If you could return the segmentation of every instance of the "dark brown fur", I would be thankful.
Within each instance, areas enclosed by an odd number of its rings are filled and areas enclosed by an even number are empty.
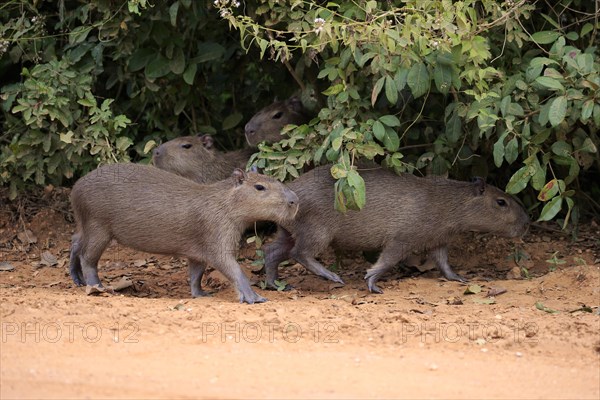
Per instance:
[[[465,280],[452,271],[448,263],[447,244],[454,235],[467,231],[490,232],[509,237],[521,236],[526,230],[529,217],[518,203],[502,191],[479,180],[473,183],[437,178],[420,178],[407,174],[398,176],[384,169],[360,171],[366,185],[366,205],[362,211],[348,211],[345,215],[334,211],[334,179],[330,176],[329,166],[322,166],[308,172],[288,185],[300,198],[300,207],[295,219],[281,223],[276,240],[265,247],[265,267],[268,285],[273,288],[279,263],[289,258],[294,259],[319,276],[338,282],[343,283],[339,276],[323,267],[315,258],[331,245],[334,249],[360,251],[382,250],[379,259],[367,272],[366,277],[370,292],[382,293],[376,283],[383,273],[408,256],[414,250],[427,250],[445,277],[452,280]]]
[[[207,263],[225,275],[234,285],[239,294],[240,302],[253,303],[267,301],[252,290],[236,259],[241,234],[245,226],[256,220],[271,220],[279,223],[294,216],[297,210],[298,198],[294,193],[278,181],[262,175],[235,170],[232,178],[208,185],[200,185],[181,177],[150,166],[134,164],[114,164],[101,167],[82,178],[74,186],[70,197],[77,225],[72,244],[70,272],[75,284],[100,285],[97,269],[97,263],[101,255],[112,239],[123,245],[146,252],[188,257],[192,296],[197,297],[207,294],[201,289],[201,278]]]
[[[290,124],[299,125],[306,123],[310,120],[309,114],[303,106],[300,97],[294,96],[286,100],[274,102],[274,103],[262,109],[255,114],[245,126],[245,136],[250,146],[256,147],[259,143],[264,141],[268,143],[276,142],[284,138],[280,134],[282,128],[286,125]]]
[[[153,151],[153,164],[157,167],[184,177],[199,183],[210,183],[222,180],[231,175],[231,171],[236,168],[245,169],[247,163],[254,150],[246,149],[228,152],[221,152],[214,149],[212,139],[209,135],[202,136],[187,136],[174,139],[162,144]]]

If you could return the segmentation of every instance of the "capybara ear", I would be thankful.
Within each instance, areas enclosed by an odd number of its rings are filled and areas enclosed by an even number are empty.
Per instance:
[[[198,134],[198,136],[201,140],[204,147],[204,148],[209,149],[213,148],[214,144],[214,140],[213,140],[212,136],[211,136],[207,134]]]
[[[472,180],[473,186],[475,191],[475,195],[480,196],[478,195],[483,195],[485,192],[486,184],[484,179],[480,177],[474,177]]]
[[[234,179],[235,185],[238,186],[242,184],[247,178],[247,176],[245,172],[241,169],[240,168],[236,168],[233,172],[232,176]]]
[[[291,96],[293,97],[288,98],[285,103],[288,109],[293,110],[298,113],[302,113],[304,112],[304,108],[301,100],[300,97],[296,96]]]

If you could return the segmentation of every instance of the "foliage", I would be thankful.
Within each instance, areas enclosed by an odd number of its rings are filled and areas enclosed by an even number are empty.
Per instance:
[[[407,0],[400,2],[321,2],[260,0],[255,6],[237,7],[236,1],[216,0],[221,16],[239,31],[243,48],[259,48],[262,55],[286,63],[295,58],[297,65],[316,66],[327,104],[308,125],[287,129],[287,138],[271,146],[262,145],[254,162],[283,180],[288,175],[297,176],[306,164],[334,163],[332,174],[336,179],[337,209],[362,208],[366,201],[363,181],[356,167],[356,158],[381,160],[398,172],[421,170],[436,174],[451,173],[455,176],[496,174],[498,180],[505,182],[508,193],[536,190],[538,204],[543,204],[539,220],[551,220],[563,209],[567,210],[564,225],[570,220],[582,171],[600,167],[598,155],[598,128],[600,124],[600,56],[594,44],[599,26],[597,4],[580,0],[562,0],[558,2],[496,1]],[[535,200],[529,198],[528,205],[535,206]]]
[[[0,183],[10,186],[11,198],[31,183],[39,185],[68,183],[100,164],[131,159],[148,162],[149,151],[156,142],[187,134],[220,132],[216,141],[223,147],[239,147],[243,142],[241,123],[273,98],[265,97],[278,73],[252,62],[252,53],[247,56],[210,3],[181,0],[151,4],[145,0],[94,0],[90,1],[10,0],[0,5],[0,67],[2,106],[0,117]]]
[[[586,203],[598,208],[600,158],[598,154],[598,127],[600,123],[600,56],[594,44],[599,29],[597,3],[581,0],[550,1],[434,0],[327,2],[261,0],[241,5],[237,0],[149,2],[145,0],[61,0],[9,0],[0,5],[0,67],[2,107],[0,114],[0,183],[10,186],[12,198],[29,184],[67,184],[101,163],[128,160],[147,162],[151,148],[158,142],[185,134],[211,133],[223,149],[243,146],[242,123],[272,99],[273,92],[285,97],[294,91],[288,71],[307,88],[321,92],[326,99],[315,109],[315,118],[307,125],[286,128],[284,139],[273,145],[262,144],[254,162],[281,179],[298,176],[307,164],[333,163],[338,209],[361,208],[368,201],[357,164],[358,159],[374,159],[400,172],[447,174],[463,179],[474,175],[487,176],[519,197],[544,220],[562,218],[563,225],[576,218],[588,192]],[[230,33],[230,27],[238,30],[241,40]]]

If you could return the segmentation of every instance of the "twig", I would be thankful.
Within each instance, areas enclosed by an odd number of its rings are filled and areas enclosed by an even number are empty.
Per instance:
[[[523,0],[513,6],[508,12],[496,20],[491,22],[490,23],[481,25],[479,29],[475,32],[475,36],[486,30],[502,23],[507,19],[519,8],[523,5],[529,1],[527,0]],[[537,3],[537,1],[536,0],[533,4]]]
[[[297,75],[294,70],[291,66],[288,60],[284,61],[284,65],[285,65],[289,72],[292,76],[299,86],[302,92],[306,91],[305,90],[305,86],[298,76]]]

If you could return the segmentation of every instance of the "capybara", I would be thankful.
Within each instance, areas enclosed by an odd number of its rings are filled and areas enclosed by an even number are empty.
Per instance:
[[[295,95],[283,101],[278,101],[271,104],[258,111],[245,126],[245,133],[246,139],[249,145],[255,147],[260,143],[264,141],[268,143],[277,142],[284,138],[280,135],[281,130],[284,126],[289,124],[300,125],[306,123],[310,120],[310,114],[304,107],[300,98]]]
[[[239,295],[240,302],[255,303],[267,300],[254,292],[236,260],[240,237],[245,226],[256,220],[269,220],[279,223],[294,217],[298,209],[298,198],[296,194],[280,182],[265,176],[236,169],[231,178],[208,185],[201,185],[187,179],[151,166],[124,163],[108,165],[96,169],[77,181],[72,190],[71,201],[77,226],[76,232],[73,236],[70,265],[70,275],[77,285],[101,285],[97,270],[97,264],[101,255],[112,239],[125,246],[145,252],[187,257],[192,297],[206,296],[201,286],[201,279],[207,264],[218,270],[233,283]]]
[[[213,148],[213,138],[207,135],[181,137],[165,142],[153,150],[153,164],[159,168],[182,176],[199,183],[213,183],[224,179],[231,175],[231,171],[236,168],[245,169],[247,163],[254,150],[250,149],[245,149],[227,152],[220,152]]]
[[[382,274],[416,250],[427,250],[444,276],[450,280],[464,281],[448,264],[447,243],[456,235],[466,231],[488,232],[514,238],[525,233],[529,220],[523,208],[513,198],[497,188],[486,184],[481,178],[471,183],[434,177],[422,178],[409,174],[399,176],[385,169],[364,170],[360,172],[366,184],[366,204],[362,211],[352,211],[342,214],[334,210],[334,180],[330,174],[330,166],[322,166],[304,174],[288,185],[299,197],[300,207],[295,219],[280,223],[275,241],[265,246],[265,267],[268,285],[274,288],[278,264],[292,257],[313,273],[333,281],[343,283],[339,276],[323,267],[315,258],[331,245],[336,250],[370,251],[381,250],[378,260],[367,272],[365,277],[370,292],[381,293],[376,283]]]

